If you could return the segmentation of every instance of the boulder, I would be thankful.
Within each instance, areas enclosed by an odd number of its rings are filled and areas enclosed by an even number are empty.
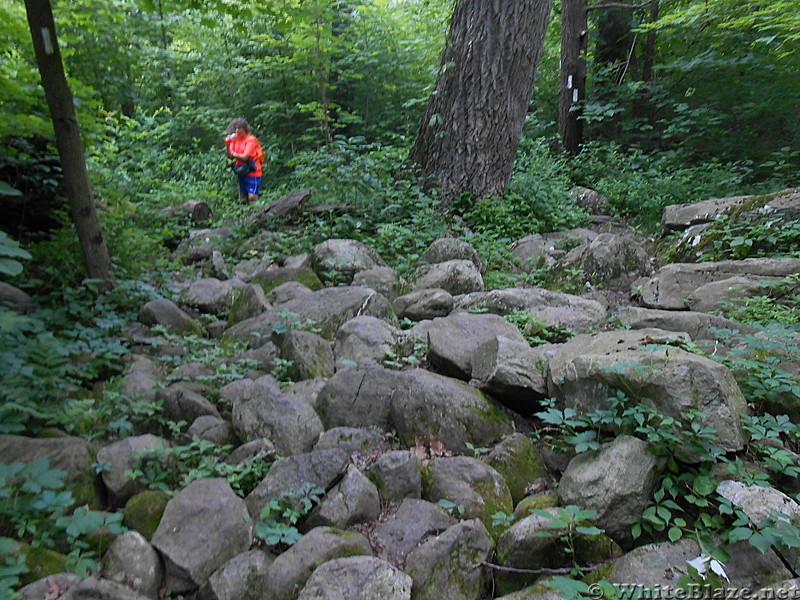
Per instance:
[[[578,246],[556,261],[553,267],[556,271],[565,271],[580,268],[593,285],[609,289],[627,289],[634,280],[650,271],[650,259],[644,245],[633,236],[602,233],[589,243]]]
[[[442,289],[454,295],[480,291],[484,290],[484,283],[480,271],[471,260],[460,260],[456,259],[428,265],[423,265],[417,268],[412,285],[415,291],[429,288]]]
[[[687,299],[699,288],[710,283],[737,277],[744,277],[753,281],[776,281],[794,273],[800,272],[800,258],[753,258],[751,259],[696,263],[670,263],[658,269],[654,275],[643,284],[641,292],[641,302],[645,307],[669,310],[685,310],[691,307],[687,303]]]
[[[130,436],[100,449],[97,453],[97,461],[108,465],[101,474],[102,479],[106,487],[110,505],[116,507],[122,507],[132,496],[147,489],[147,485],[136,481],[127,472],[134,469],[140,456],[149,451],[167,450],[171,444],[163,438],[150,434],[145,434],[140,436]]]
[[[332,339],[342,324],[360,315],[374,316],[392,322],[396,319],[387,299],[370,288],[353,286],[343,286],[322,289],[310,294],[304,294],[282,303],[273,305],[270,309],[258,316],[243,321],[226,330],[225,336],[255,342],[268,340],[276,327],[285,329],[298,328],[296,324],[313,323],[324,339]]]
[[[214,417],[221,418],[219,411],[213,403],[204,396],[209,393],[211,389],[185,382],[179,382],[160,389],[156,393],[156,399],[163,401],[163,412],[170,420],[192,422],[200,416],[209,415]]]
[[[800,516],[800,504],[782,492],[773,488],[754,485],[747,485],[738,481],[726,480],[719,483],[716,490],[719,495],[727,499],[735,506],[739,508],[747,515],[754,525],[769,517],[772,512],[784,514],[791,518]]]
[[[235,289],[233,284],[229,281],[222,281],[216,278],[201,278],[193,281],[185,291],[186,304],[201,311],[201,312],[220,315],[227,313],[230,309],[233,302]]]
[[[297,597],[297,600],[372,600],[376,599],[387,600],[411,600],[412,578],[383,560],[362,555],[331,560],[323,564],[315,570]]]
[[[494,550],[494,542],[484,526],[479,520],[468,520],[452,526],[440,535],[430,538],[409,554],[406,560],[405,570],[413,581],[414,599],[425,600],[439,600],[443,598],[450,600],[478,600],[483,597],[483,590],[485,569],[481,564],[488,560]]]
[[[502,336],[517,343],[528,344],[524,336],[514,325],[502,317],[494,314],[476,314],[465,312],[458,312],[448,316],[434,319],[428,331],[428,359],[432,366],[443,374],[468,381],[472,378],[473,360],[478,349],[484,344]],[[452,342],[458,340],[457,345]]]
[[[399,318],[406,318],[416,321],[446,316],[451,312],[454,306],[454,298],[448,291],[438,288],[429,288],[416,291],[397,297],[393,302],[393,309]]]
[[[527,436],[521,433],[514,433],[492,448],[490,452],[483,457],[484,462],[495,470],[502,476],[508,487],[514,506],[518,503],[527,495],[529,486],[536,481],[548,475],[547,469],[535,446]]]
[[[528,311],[533,318],[549,328],[564,328],[577,332],[584,332],[597,329],[606,322],[607,314],[605,306],[598,302],[570,294],[555,292],[539,288],[513,288],[480,293],[469,294],[457,299],[456,310],[467,311],[478,309],[486,309],[492,313],[503,315],[516,311]]]
[[[245,499],[252,518],[258,520],[263,508],[273,499],[295,492],[307,483],[329,490],[346,472],[350,456],[346,451],[336,448],[294,455],[279,459],[272,464],[265,478]]]
[[[382,258],[372,248],[361,242],[350,239],[329,239],[315,246],[311,253],[311,264],[314,271],[322,281],[351,284],[356,273],[386,265]]]
[[[513,513],[513,501],[507,485],[502,476],[490,466],[475,458],[463,456],[454,457],[438,457],[431,459],[427,467],[424,479],[423,498],[432,502],[437,502],[444,499],[454,503],[459,509],[460,517],[470,519],[479,518],[493,535],[499,535],[501,529],[493,524],[492,516],[498,512]]]
[[[368,453],[377,448],[382,443],[382,437],[373,431],[362,428],[344,427],[333,427],[322,433],[314,447],[314,450],[321,450],[333,448],[338,448],[346,452],[351,455],[355,453]]]
[[[237,497],[225,479],[199,479],[191,483],[169,502],[151,543],[163,556],[166,567],[166,587],[172,591],[180,593],[198,588],[207,581],[211,574],[235,556],[249,549],[252,539],[252,524],[244,501]]]
[[[96,487],[96,476],[93,465],[96,461],[95,448],[85,439],[74,437],[42,438],[32,438],[14,435],[0,435],[0,455],[6,464],[18,462],[29,464],[41,460],[47,460],[50,469],[65,471],[65,487],[70,491],[79,504],[90,504],[95,507],[99,506]]]
[[[430,537],[441,533],[457,522],[440,506],[422,499],[408,498],[401,502],[396,511],[374,529],[373,538],[376,544],[393,564],[403,564],[408,554]]]
[[[155,397],[156,391],[163,378],[161,371],[157,364],[149,358],[141,355],[134,354],[129,357],[130,362],[124,370],[120,390],[122,394],[132,399],[141,399],[147,401],[152,401]]]
[[[424,251],[420,257],[424,261],[430,264],[446,262],[452,260],[471,260],[482,276],[486,270],[486,265],[475,248],[467,242],[457,238],[443,237],[433,241],[429,247]]]
[[[369,522],[379,517],[381,510],[380,500],[377,488],[373,483],[355,467],[351,465],[348,469],[343,479],[330,490],[320,504],[313,509],[306,519],[305,528],[311,528],[319,526],[327,526],[344,529],[352,525]]]
[[[312,332],[299,330],[292,330],[283,335],[280,345],[281,357],[292,362],[289,372],[290,378],[296,380],[312,379],[316,377],[331,377],[334,372],[334,355],[330,342]]]
[[[498,335],[486,341],[475,349],[471,358],[472,378],[471,384],[520,414],[527,415],[539,409],[539,402],[547,396],[547,384],[546,373],[548,360],[539,348],[531,347],[528,342],[509,338],[503,335]]]
[[[249,284],[236,291],[233,298],[228,315],[228,322],[231,326],[246,319],[258,316],[271,306],[262,287],[256,284]]]
[[[405,283],[396,271],[389,267],[381,266],[360,271],[355,274],[353,278],[352,284],[356,286],[364,286],[372,289],[383,295],[391,302],[400,295]]]
[[[272,442],[277,453],[284,456],[307,452],[311,449],[324,428],[317,414],[310,405],[292,396],[282,393],[271,378],[261,378],[257,380],[241,379],[227,385],[220,389],[220,397],[232,403],[231,419],[233,427],[239,437],[247,442],[266,437]]]
[[[248,598],[260,598],[262,591],[262,582],[272,561],[271,557],[261,550],[252,550],[237,555],[215,571],[200,589],[197,596],[199,600],[244,600]]]
[[[263,579],[261,600],[289,600],[295,597],[296,591],[302,588],[316,568],[332,559],[357,555],[372,556],[372,551],[369,541],[362,534],[350,531],[343,531],[328,527],[318,527],[310,531],[291,547],[276,558],[269,567]]]
[[[731,372],[724,366],[710,359],[680,349],[669,342],[683,335],[656,329],[605,332],[592,335],[581,335],[560,346],[556,355],[550,360],[548,386],[551,394],[564,405],[580,412],[589,412],[605,405],[608,398],[618,390],[624,390],[630,400],[650,405],[662,414],[685,421],[688,411],[699,411],[700,424],[714,429],[717,433],[719,446],[728,451],[742,449],[745,437],[739,418],[746,413],[746,401]]]
[[[189,427],[187,432],[192,438],[196,437],[213,443],[219,445],[224,445],[232,443],[235,439],[235,433],[231,424],[227,421],[223,419],[209,415],[204,415],[195,419]]]
[[[665,462],[664,457],[658,457],[649,452],[647,442],[631,436],[621,435],[611,442],[603,445],[597,450],[579,454],[571,460],[560,480],[557,490],[562,505],[577,505],[585,509],[594,510],[597,514],[593,521],[621,546],[630,547],[633,541],[630,531],[630,524],[640,519],[645,506],[651,499]]]
[[[202,331],[201,325],[173,302],[166,299],[157,299],[148,302],[139,310],[139,320],[146,325],[161,325],[171,332],[180,335],[193,333],[199,335]]]
[[[396,329],[384,321],[375,317],[367,316],[359,316],[343,324],[336,334],[334,346],[334,353],[336,368],[340,369],[348,366],[363,365],[382,365],[385,358],[395,351],[397,345],[396,334]]]
[[[153,600],[158,600],[164,577],[164,564],[157,552],[139,532],[129,531],[117,537],[103,556],[101,575],[105,578],[123,584],[137,592]]]
[[[692,311],[672,311],[629,306],[621,308],[617,313],[616,317],[622,326],[631,329],[644,329],[653,328],[676,332],[686,332],[693,341],[702,340],[718,340],[718,335],[710,329],[724,329],[737,330],[743,333],[755,333],[755,328],[715,315]]]
[[[375,483],[381,499],[385,503],[401,500],[405,498],[420,498],[422,488],[420,466],[419,460],[413,452],[406,450],[397,450],[387,452],[379,456],[368,470],[368,477]]]

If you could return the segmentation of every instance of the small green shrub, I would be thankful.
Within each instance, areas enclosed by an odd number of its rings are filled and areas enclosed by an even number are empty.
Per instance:
[[[325,492],[324,489],[310,482],[305,482],[296,490],[286,492],[270,500],[260,513],[259,520],[255,525],[253,531],[254,535],[270,546],[285,549],[297,542],[302,536],[296,526],[300,519],[307,515],[315,505],[319,503]]]

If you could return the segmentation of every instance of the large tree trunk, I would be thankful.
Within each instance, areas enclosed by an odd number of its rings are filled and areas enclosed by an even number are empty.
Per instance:
[[[73,97],[66,80],[57,39],[50,0],[25,0],[28,21],[31,32],[37,63],[55,131],[57,149],[61,160],[64,185],[70,208],[71,215],[82,249],[86,272],[89,278],[98,279],[104,282],[101,287],[109,288],[112,281],[111,262],[96,212],[95,205],[86,167],[84,150],[73,103]]]
[[[431,96],[410,158],[419,165],[424,182],[440,185],[441,209],[447,208],[455,197],[464,192],[472,192],[480,196],[502,196],[509,181],[540,58],[552,0],[457,0],[451,20],[450,31],[435,90]]]
[[[587,11],[587,0],[562,0],[562,20],[560,87],[558,122],[559,133],[564,150],[572,154],[577,154],[582,140],[582,123],[580,116],[579,103],[585,99],[586,71],[585,53],[588,34]]]

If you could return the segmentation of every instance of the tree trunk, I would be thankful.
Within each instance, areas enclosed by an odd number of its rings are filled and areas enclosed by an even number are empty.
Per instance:
[[[583,129],[580,117],[579,103],[585,99],[586,67],[585,54],[588,35],[587,8],[586,0],[562,0],[562,22],[560,88],[558,119],[559,132],[564,150],[572,154],[577,154],[582,140]]]
[[[502,196],[509,181],[541,54],[552,0],[457,0],[452,15],[448,43],[443,56],[436,88],[429,100],[417,138],[409,158],[419,165],[424,183],[440,185],[441,209],[447,208],[455,197],[465,192],[472,192],[480,196]]]
[[[112,284],[111,262],[96,212],[95,205],[86,167],[84,150],[73,103],[73,97],[66,80],[57,39],[50,0],[25,0],[28,21],[31,32],[36,58],[55,132],[56,144],[61,161],[64,185],[70,208],[71,215],[81,245],[87,277],[102,280],[101,288],[108,289]]]

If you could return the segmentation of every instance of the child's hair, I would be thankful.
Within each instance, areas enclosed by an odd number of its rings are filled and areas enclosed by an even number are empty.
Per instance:
[[[250,131],[250,127],[248,122],[244,118],[238,117],[231,120],[227,127],[226,132],[228,134],[234,133],[237,128],[241,128],[245,130],[249,135]]]

